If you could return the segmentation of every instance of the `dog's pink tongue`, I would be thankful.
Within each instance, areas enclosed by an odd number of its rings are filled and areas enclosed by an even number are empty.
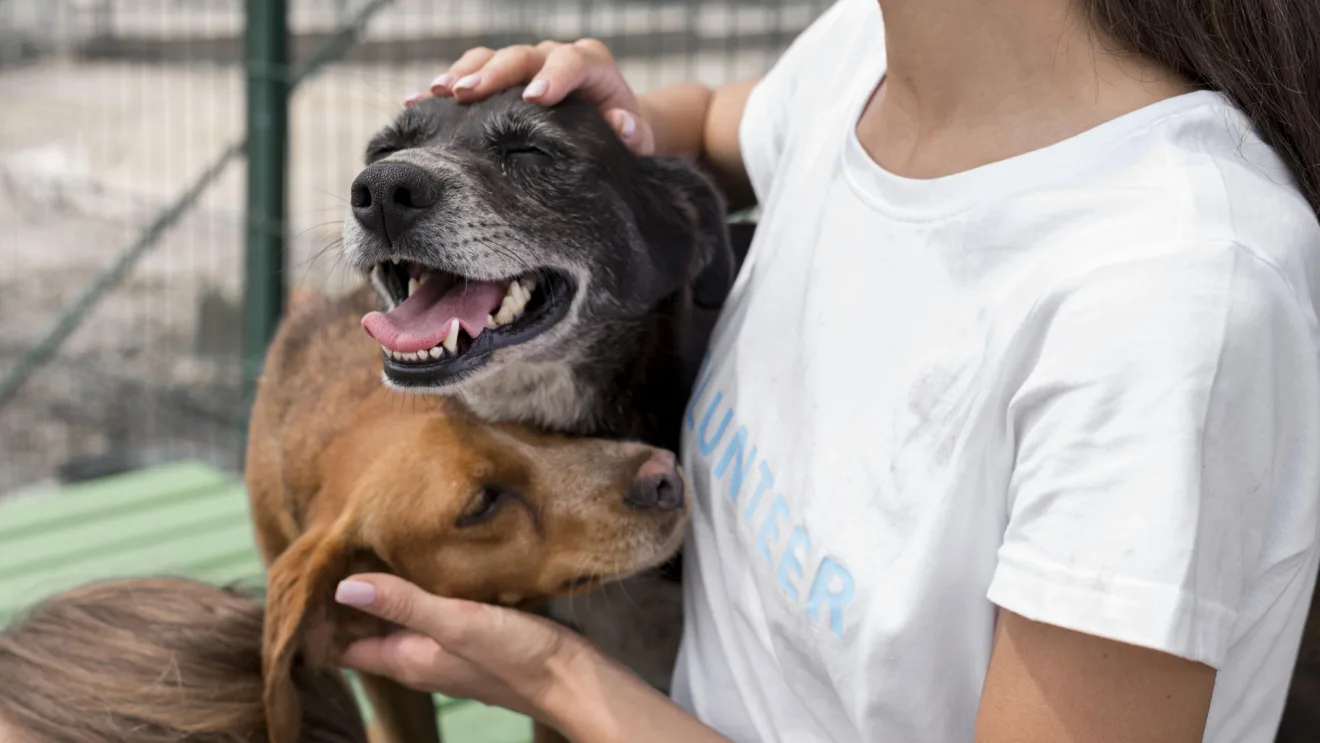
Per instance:
[[[458,319],[460,325],[474,340],[485,329],[487,316],[494,313],[500,305],[507,288],[507,282],[461,281],[445,289],[443,281],[433,279],[425,283],[403,302],[389,313],[371,312],[363,317],[362,324],[365,331],[380,343],[395,352],[410,353],[432,348],[441,344],[449,334],[453,319]]]

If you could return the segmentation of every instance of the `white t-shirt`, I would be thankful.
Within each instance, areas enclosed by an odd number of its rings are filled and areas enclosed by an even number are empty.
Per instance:
[[[743,157],[763,210],[754,246],[720,320],[685,418],[683,456],[699,499],[685,567],[686,630],[675,681],[674,698],[715,728],[739,742],[881,741],[935,743],[970,741],[991,647],[996,604],[1028,618],[1193,659],[1218,669],[1206,742],[1265,743],[1273,739],[1316,575],[1320,506],[1320,359],[1316,299],[1320,294],[1320,226],[1276,157],[1220,94],[1199,91],[1152,105],[1050,147],[949,177],[913,181],[886,172],[869,158],[855,137],[855,122],[885,70],[884,35],[875,0],[841,0],[796,41],[749,99],[740,132]]]

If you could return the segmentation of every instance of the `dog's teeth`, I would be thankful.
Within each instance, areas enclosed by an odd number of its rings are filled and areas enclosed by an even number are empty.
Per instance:
[[[405,360],[409,362],[414,362],[418,361],[418,354],[415,352],[411,352],[404,355]]]
[[[525,295],[530,296],[532,291],[536,286],[536,279],[532,276],[521,278],[519,281]]]
[[[486,321],[485,327],[488,329],[493,329],[498,327],[498,323],[495,319],[493,315],[488,314]]]
[[[522,294],[521,288],[517,288],[513,296],[506,296],[502,302],[501,307],[501,313],[507,312],[509,319],[515,318],[522,313],[527,301],[526,296]],[[500,322],[507,322],[507,320],[503,320]]]
[[[499,311],[495,314],[494,319],[496,326],[507,324],[513,320],[513,316],[512,312],[506,305],[502,305]]]
[[[410,297],[417,291],[420,286],[419,280],[415,278],[410,278],[408,285],[408,296]]]
[[[445,354],[444,347],[439,345],[430,349],[430,354],[432,359],[439,360],[443,358]]]
[[[443,342],[443,346],[449,353],[457,353],[457,346],[460,329],[460,324],[458,318],[451,319],[451,324],[447,335]]]
[[[401,261],[401,257],[397,255],[391,255],[390,259],[394,265],[398,265]]]
[[[509,308],[513,317],[515,318],[521,315],[525,308],[528,300],[526,295],[522,294],[520,289],[520,296],[510,304]]]

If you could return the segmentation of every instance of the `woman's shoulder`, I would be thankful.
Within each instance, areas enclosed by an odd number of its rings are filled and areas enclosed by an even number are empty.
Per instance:
[[[1148,167],[1142,169],[1143,175],[1164,194],[1154,202],[1166,211],[1179,240],[1193,246],[1200,244],[1234,244],[1285,270],[1304,268],[1293,264],[1300,260],[1314,267],[1320,258],[1320,221],[1293,179],[1281,157],[1246,116],[1221,93],[1205,93],[1196,105],[1153,125],[1143,141]]]
[[[1222,95],[1203,91],[1168,103],[1163,113],[1131,126],[1083,157],[1089,162],[1081,169],[1059,175],[1012,199],[1014,213],[1030,215],[1024,218],[1044,247],[1032,273],[1055,291],[1084,284],[1097,272],[1150,272],[1158,266],[1192,275],[1201,287],[1213,272],[1242,271],[1242,261],[1249,259],[1284,280],[1299,301],[1320,308],[1320,221],[1275,151],[1262,139],[1249,120]]]

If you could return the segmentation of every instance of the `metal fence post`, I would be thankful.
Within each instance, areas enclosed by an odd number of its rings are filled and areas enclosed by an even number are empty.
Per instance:
[[[250,404],[266,350],[285,304],[285,231],[289,96],[291,88],[289,77],[287,8],[286,0],[246,0],[245,57],[246,85],[247,172],[243,344],[243,367],[245,396]]]

